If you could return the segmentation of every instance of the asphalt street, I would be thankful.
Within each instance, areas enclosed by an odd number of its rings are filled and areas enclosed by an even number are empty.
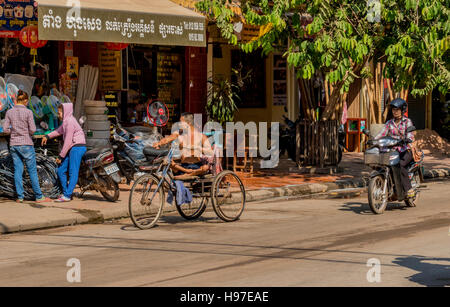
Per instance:
[[[224,223],[216,218],[213,211],[209,210],[197,221],[189,222],[172,213],[163,217],[157,227],[144,231],[135,229],[129,219],[91,225],[82,225],[31,232],[26,232],[0,236],[0,286],[218,286],[222,287],[299,286],[450,286],[450,181],[426,183],[421,195],[421,201],[417,208],[407,208],[401,203],[391,203],[383,215],[374,215],[369,208],[366,194],[347,199],[345,195],[335,195],[339,198],[305,199],[284,199],[248,204],[240,222]]]

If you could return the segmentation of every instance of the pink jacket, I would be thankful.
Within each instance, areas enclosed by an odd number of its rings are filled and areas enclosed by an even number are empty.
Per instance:
[[[64,159],[68,153],[73,146],[76,145],[86,144],[85,136],[84,132],[76,119],[73,115],[73,103],[63,103],[63,122],[61,126],[57,129],[48,135],[49,138],[54,138],[63,135],[64,144],[59,156]]]

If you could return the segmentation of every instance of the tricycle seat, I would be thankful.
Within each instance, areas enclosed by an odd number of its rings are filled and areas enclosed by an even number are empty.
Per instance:
[[[175,181],[176,180],[187,181],[187,182],[199,180],[212,181],[212,180],[214,177],[214,175],[210,174],[204,174],[206,175],[196,176],[184,176],[182,175],[178,176],[174,176]]]

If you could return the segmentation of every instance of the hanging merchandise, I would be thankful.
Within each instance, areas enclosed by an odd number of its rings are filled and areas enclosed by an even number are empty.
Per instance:
[[[36,26],[27,26],[20,31],[20,35],[19,38],[21,43],[26,47],[31,49],[30,53],[33,57],[33,65],[35,65],[35,59],[37,55],[37,49],[43,47],[47,44],[47,40],[39,40],[38,33],[38,27]]]
[[[71,99],[66,95],[61,95],[63,96],[57,98],[60,98],[60,103],[72,103]]]
[[[44,130],[48,130],[48,123],[45,122],[45,119],[44,106],[40,98],[36,96],[32,96],[29,101],[28,106],[28,107],[32,112],[35,120],[37,131],[36,129],[35,135],[37,135],[46,134]]]
[[[8,83],[6,89],[8,96],[8,108],[12,108],[15,104],[19,90],[15,84],[11,83]]]
[[[9,103],[8,102],[8,97],[6,89],[6,84],[3,78],[1,76],[0,79],[0,112],[5,112],[8,108]]]
[[[45,114],[44,115],[42,101],[36,96],[32,96],[29,101],[28,106],[28,108],[32,111],[35,118],[35,119],[39,120],[43,118]]]
[[[50,96],[43,96],[41,100],[42,101],[43,109],[44,114],[48,117],[48,127],[49,131],[51,131],[58,127],[59,124],[58,119],[58,107],[60,103],[57,97],[52,95]]]
[[[12,74],[6,73],[4,78],[6,83],[9,84],[14,84],[19,89],[27,93],[30,98],[31,96],[33,91],[33,87],[36,79],[36,77],[23,75],[19,74]]]

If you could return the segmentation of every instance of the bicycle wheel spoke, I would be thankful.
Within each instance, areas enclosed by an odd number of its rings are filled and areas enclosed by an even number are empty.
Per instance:
[[[242,213],[245,205],[245,190],[239,178],[232,172],[224,172],[218,176],[214,185],[212,194],[213,200],[213,207],[219,217],[226,221],[233,221],[238,219]]]
[[[162,210],[164,203],[164,193],[162,187],[159,186],[157,178],[150,176],[143,176],[137,180],[133,186],[130,194],[129,205],[130,216],[134,224],[139,228],[144,229],[152,227],[157,221],[162,212]]]

